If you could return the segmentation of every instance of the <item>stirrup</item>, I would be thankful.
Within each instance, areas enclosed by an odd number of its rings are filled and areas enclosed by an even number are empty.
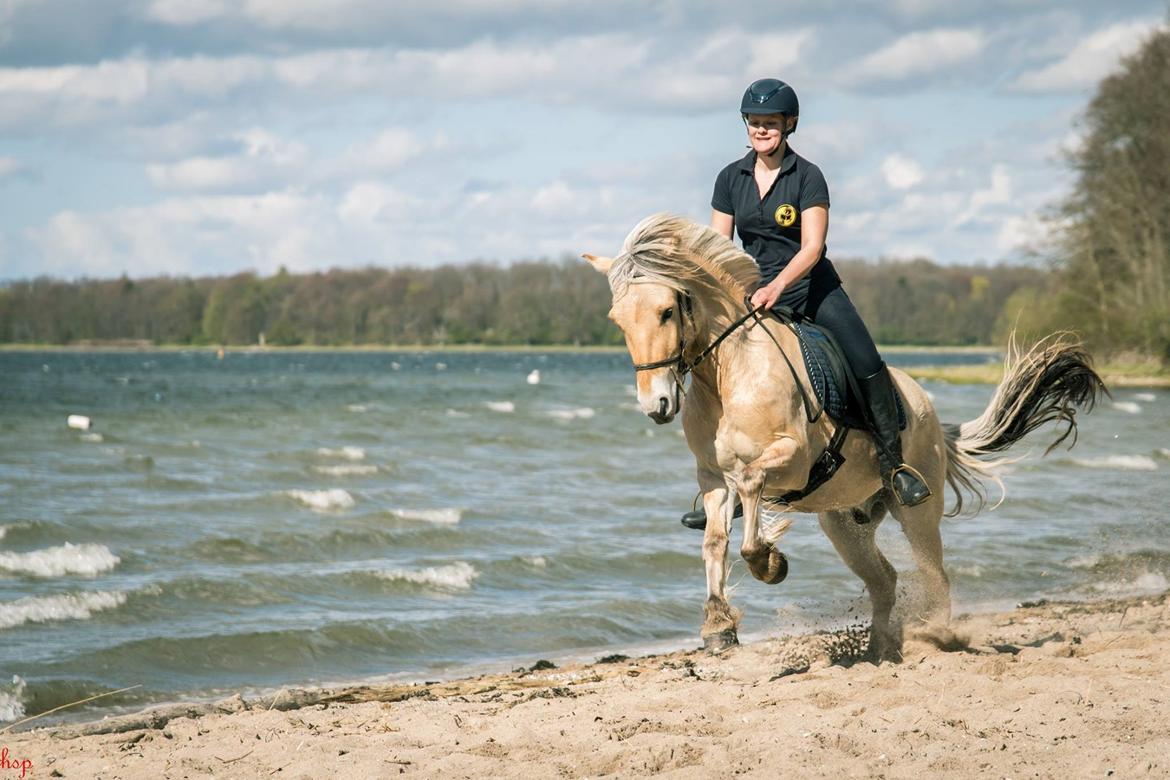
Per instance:
[[[705,530],[707,522],[707,516],[704,509],[700,508],[686,513],[681,517],[680,521],[685,527],[697,530]],[[733,518],[739,518],[743,517],[743,513],[742,504],[737,500]]]
[[[890,476],[890,486],[896,497],[902,505],[910,507],[916,506],[924,502],[931,496],[932,492],[919,472],[912,467],[903,463],[893,470]]]

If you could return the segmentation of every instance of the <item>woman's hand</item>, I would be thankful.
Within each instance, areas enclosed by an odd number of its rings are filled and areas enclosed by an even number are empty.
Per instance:
[[[777,279],[765,286],[758,288],[752,295],[750,301],[753,308],[757,308],[762,306],[766,309],[771,309],[779,300],[784,290],[784,285],[778,277]]]

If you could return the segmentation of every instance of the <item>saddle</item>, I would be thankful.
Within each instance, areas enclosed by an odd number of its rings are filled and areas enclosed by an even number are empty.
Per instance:
[[[858,386],[852,370],[835,340],[822,328],[806,321],[784,320],[796,335],[800,344],[801,352],[816,398],[822,410],[836,422],[849,428],[869,431],[864,406],[864,401],[854,389]],[[899,430],[904,430],[907,424],[906,415],[900,393],[895,392]]]

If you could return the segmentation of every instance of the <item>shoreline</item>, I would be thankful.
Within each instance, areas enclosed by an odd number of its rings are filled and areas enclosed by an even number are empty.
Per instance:
[[[373,684],[319,689],[282,689],[272,696],[247,700],[238,695],[209,704],[181,704],[79,724],[0,734],[11,760],[28,760],[32,777],[150,776],[305,777],[346,773],[364,777],[391,774],[522,777],[662,774],[682,778],[734,773],[757,777],[858,774],[892,776],[1152,775],[1170,771],[1170,734],[1161,726],[1170,716],[1170,592],[1155,596],[1085,602],[1040,602],[1005,611],[958,616],[951,625],[966,641],[952,652],[908,641],[902,663],[875,665],[864,659],[859,629],[760,639],[715,655],[692,649],[594,661],[479,675],[441,682]]]

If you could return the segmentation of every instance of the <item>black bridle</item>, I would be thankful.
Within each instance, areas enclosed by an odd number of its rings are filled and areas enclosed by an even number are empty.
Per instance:
[[[749,301],[745,301],[748,309],[747,313],[732,323],[691,361],[685,359],[686,344],[684,310],[687,318],[693,319],[693,305],[689,294],[676,291],[676,309],[679,315],[679,343],[677,352],[669,357],[653,362],[634,364],[635,372],[674,365],[679,382],[692,371],[730,335],[745,323],[764,310],[764,306],[752,308]]]

